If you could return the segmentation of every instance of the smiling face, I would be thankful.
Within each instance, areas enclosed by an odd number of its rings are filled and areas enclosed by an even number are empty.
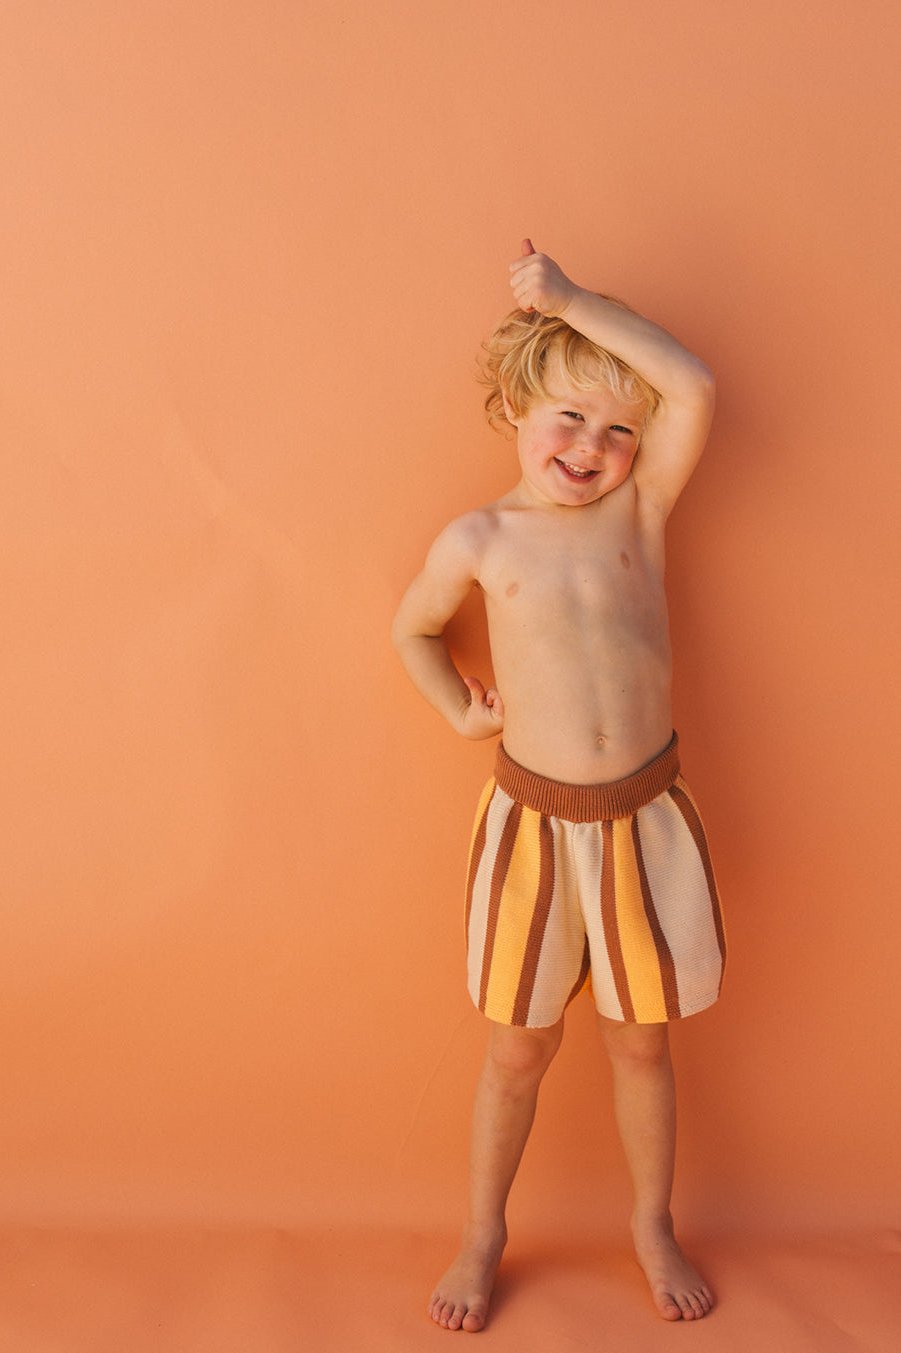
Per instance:
[[[525,486],[539,502],[564,506],[579,506],[594,502],[623,483],[628,476],[637,451],[645,414],[644,404],[624,401],[606,386],[599,385],[587,390],[576,387],[559,370],[550,372],[546,385],[548,399],[535,399],[524,413],[517,416],[505,401],[506,417],[517,428],[517,448]]]

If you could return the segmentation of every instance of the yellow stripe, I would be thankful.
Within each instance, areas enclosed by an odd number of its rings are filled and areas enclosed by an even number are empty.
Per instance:
[[[666,1022],[667,1015],[662,982],[653,935],[645,913],[638,870],[633,847],[630,817],[613,821],[613,842],[616,888],[616,914],[623,959],[636,1022]]]
[[[540,873],[539,813],[524,806],[501,896],[497,929],[484,1013],[488,1017],[504,1024],[511,1021],[522,969]]]

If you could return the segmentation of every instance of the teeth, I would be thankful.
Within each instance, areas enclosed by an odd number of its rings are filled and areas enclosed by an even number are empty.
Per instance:
[[[583,478],[590,476],[593,472],[589,469],[585,469],[563,462],[566,469],[571,473]]]

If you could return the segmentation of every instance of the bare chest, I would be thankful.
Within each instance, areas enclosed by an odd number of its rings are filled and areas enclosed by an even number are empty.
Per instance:
[[[662,541],[659,545],[632,519],[611,515],[603,522],[516,521],[500,536],[481,580],[489,612],[503,625],[555,628],[653,624],[664,606]]]

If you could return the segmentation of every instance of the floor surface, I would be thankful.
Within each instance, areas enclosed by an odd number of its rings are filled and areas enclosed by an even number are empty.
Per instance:
[[[431,1285],[448,1262],[449,1239],[429,1235],[210,1229],[195,1228],[91,1232],[8,1228],[0,1232],[0,1349],[5,1353],[267,1353],[408,1353],[463,1346],[476,1337],[483,1353],[561,1353],[592,1348],[631,1353],[690,1348],[725,1353],[846,1353],[896,1353],[901,1345],[901,1233],[788,1241],[729,1238],[684,1244],[719,1296],[718,1308],[702,1322],[668,1324],[655,1315],[643,1278],[625,1247],[510,1243],[488,1326],[478,1335],[440,1330],[424,1314]]]

